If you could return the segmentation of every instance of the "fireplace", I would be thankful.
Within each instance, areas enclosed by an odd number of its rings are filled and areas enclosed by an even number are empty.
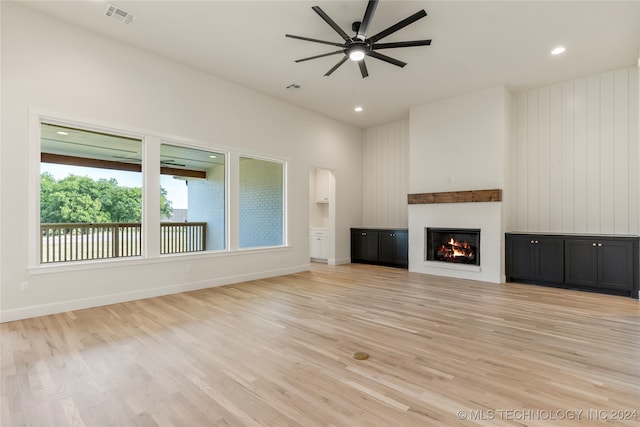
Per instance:
[[[438,261],[451,263],[475,265],[480,265],[480,229],[456,228],[433,228],[429,227],[425,229],[426,237],[426,254],[425,259],[428,261]]]

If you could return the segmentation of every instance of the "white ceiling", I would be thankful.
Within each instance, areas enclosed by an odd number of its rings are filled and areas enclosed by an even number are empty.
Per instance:
[[[410,107],[504,83],[515,92],[636,64],[640,51],[640,1],[495,1],[380,1],[368,34],[374,34],[424,8],[428,16],[382,40],[386,42],[432,38],[432,46],[385,50],[385,54],[409,63],[402,69],[369,57],[367,61],[370,77],[362,79],[357,65],[349,61],[329,77],[322,76],[340,59],[339,55],[298,63],[293,60],[337,50],[332,46],[285,38],[285,33],[339,42],[343,40],[310,7],[317,4],[350,35],[352,22],[362,18],[368,1],[115,1],[20,1],[23,5],[107,36],[175,60],[227,80],[359,127],[368,127],[407,117]],[[105,16],[106,4],[113,4],[135,15],[134,23],[126,25]],[[566,46],[566,54],[555,57],[548,53],[558,45]],[[303,87],[298,91],[285,90],[293,82]],[[358,114],[352,110],[360,104],[365,110]]]

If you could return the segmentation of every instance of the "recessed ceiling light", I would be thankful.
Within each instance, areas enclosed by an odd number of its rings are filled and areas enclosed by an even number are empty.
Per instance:
[[[68,135],[68,133],[66,132],[60,131],[55,132],[60,135]]]
[[[356,106],[354,109],[355,112],[359,112],[363,111],[363,108],[360,106]]]
[[[218,157],[214,155],[210,155],[209,158],[214,159]]]
[[[567,48],[560,46],[555,48],[551,51],[552,56],[553,55],[559,55],[565,52]]]

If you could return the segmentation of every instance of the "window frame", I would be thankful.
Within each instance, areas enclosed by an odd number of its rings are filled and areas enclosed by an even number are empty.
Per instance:
[[[45,269],[54,268],[60,266],[99,264],[106,262],[128,262],[139,259],[145,258],[145,190],[144,182],[145,170],[146,135],[140,132],[130,131],[107,125],[102,125],[70,118],[61,115],[30,110],[28,135],[29,145],[28,190],[29,196],[28,201],[28,220],[29,224],[28,231],[28,268]],[[142,180],[142,200],[141,237],[142,241],[141,256],[123,258],[119,260],[115,258],[110,258],[86,260],[81,260],[69,262],[40,263],[40,257],[42,242],[40,231],[40,223],[41,208],[40,197],[41,151],[42,124],[48,124],[72,128],[85,131],[100,133],[140,140],[142,156],[141,172]]]
[[[94,240],[97,236],[99,244],[89,244],[89,234],[75,235],[76,245],[72,244],[75,237],[53,238],[59,245],[63,239],[65,248],[56,250],[50,247],[45,251],[43,247],[42,225],[55,225],[56,221],[43,223],[41,208],[39,214],[38,239],[40,256],[38,260],[40,265],[45,265],[75,262],[94,261],[119,258],[140,258],[143,254],[144,245],[142,239],[143,178],[142,159],[144,146],[142,138],[125,136],[120,133],[96,131],[85,128],[60,125],[47,120],[41,120],[39,128],[40,132],[39,144],[38,203],[42,208],[42,178],[43,164],[55,164],[64,165],[67,175],[63,180],[72,175],[79,175],[76,167],[91,169],[108,175],[107,180],[115,177],[109,172],[114,170],[137,176],[134,183],[128,183],[140,189],[140,199],[135,202],[140,204],[140,221],[133,221],[113,219],[104,223],[98,220],[91,221],[71,222],[76,225],[67,228],[92,230],[91,235]],[[68,141],[64,141],[64,136],[59,142],[54,142],[55,136],[50,136],[53,131],[66,135],[73,132],[84,134],[81,138],[87,138],[87,151],[76,152],[74,142],[81,142],[70,136]],[[124,151],[134,150],[140,157],[139,161],[129,162],[118,159],[114,154]],[[134,244],[127,249],[119,244],[112,231],[119,228],[123,229],[120,242],[128,242]],[[105,244],[105,232],[111,228],[111,240],[116,246]],[[48,147],[54,151],[44,150],[43,136],[53,144]],[[89,142],[92,138],[106,138],[98,144]],[[54,261],[56,253],[65,255],[65,259]],[[80,259],[66,259],[68,254],[75,254]],[[54,159],[58,155],[62,155],[61,162]],[[97,150],[99,154],[95,158],[92,150]],[[50,126],[55,128],[47,130],[46,135],[42,132]],[[42,260],[45,252],[49,260]],[[119,249],[124,250],[120,255],[116,255]],[[86,257],[80,255],[86,249]],[[134,177],[130,175],[125,181]],[[53,227],[53,229],[66,227]],[[48,159],[43,161],[44,156]],[[113,155],[113,159],[108,157]],[[112,249],[113,253],[109,256]]]
[[[160,138],[159,143],[158,150],[161,150],[161,145],[170,145],[190,149],[209,152],[216,154],[221,154],[225,156],[224,167],[224,209],[225,215],[224,222],[225,238],[224,236],[225,249],[209,250],[195,252],[159,254],[161,258],[172,257],[177,257],[191,255],[214,254],[228,252],[230,251],[230,229],[229,225],[230,215],[230,209],[229,205],[230,197],[230,179],[229,166],[230,152],[227,150],[189,143],[174,139]],[[158,187],[158,195],[160,191],[160,187]],[[161,166],[158,161],[158,168]]]
[[[175,261],[237,255],[248,252],[263,253],[289,249],[289,215],[288,208],[289,186],[289,159],[266,155],[219,144],[211,146],[199,140],[137,129],[130,126],[121,126],[30,108],[27,133],[28,147],[28,170],[27,189],[28,193],[27,268],[30,274],[43,274],[54,271],[64,272],[118,266],[149,264],[171,260]],[[40,231],[40,183],[41,123],[46,123],[94,132],[116,135],[140,140],[142,145],[142,232],[142,255],[138,257],[111,258],[50,263],[40,263],[41,240]],[[225,154],[225,249],[173,254],[160,254],[160,234],[158,230],[160,226],[160,210],[155,207],[159,206],[160,190],[160,147],[163,143],[200,150]],[[239,248],[239,159],[242,157],[273,162],[282,164],[282,245],[245,248]]]
[[[288,234],[288,160],[280,159],[275,157],[252,154],[242,151],[237,153],[237,201],[238,217],[236,218],[238,222],[237,233],[237,250],[242,251],[247,251],[264,249],[289,247]],[[265,246],[241,248],[240,245],[240,205],[240,159],[244,157],[251,159],[278,163],[282,165],[282,245]]]

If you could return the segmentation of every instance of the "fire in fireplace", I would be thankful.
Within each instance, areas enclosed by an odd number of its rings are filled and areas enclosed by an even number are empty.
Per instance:
[[[426,228],[426,260],[476,265],[480,265],[480,229],[472,229],[430,228]]]

